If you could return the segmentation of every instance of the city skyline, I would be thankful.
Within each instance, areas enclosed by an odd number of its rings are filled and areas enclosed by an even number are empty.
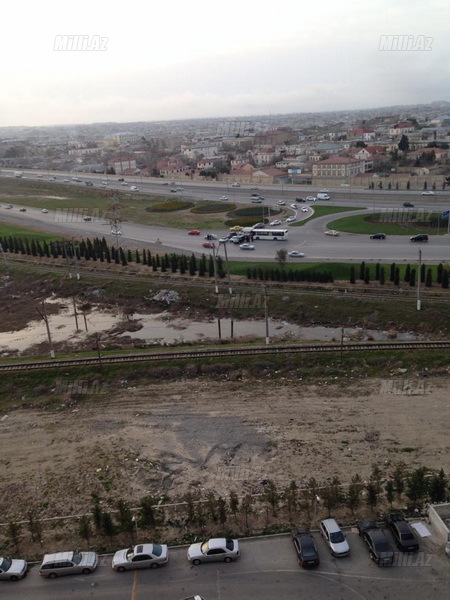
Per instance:
[[[180,120],[187,119],[374,109],[386,106],[427,103],[449,99],[450,66],[446,60],[450,53],[450,42],[445,30],[450,7],[444,0],[432,0],[426,6],[414,0],[401,0],[393,6],[386,0],[376,0],[369,6],[355,6],[348,0],[324,0],[318,7],[304,6],[289,0],[276,10],[242,5],[235,0],[230,0],[222,13],[211,13],[210,4],[202,0],[183,6],[174,5],[171,14],[163,4],[150,8],[140,0],[125,15],[102,2],[91,5],[81,0],[69,15],[53,0],[44,0],[37,6],[30,6],[22,16],[17,6],[9,8],[11,20],[19,24],[20,36],[14,26],[3,33],[0,48],[7,59],[2,69],[2,87],[0,91],[0,126],[30,126],[90,123]]]

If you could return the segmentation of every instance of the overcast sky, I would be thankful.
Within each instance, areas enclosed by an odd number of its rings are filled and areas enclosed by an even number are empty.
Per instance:
[[[396,104],[411,104],[450,99],[450,38],[448,31],[450,0],[375,0],[357,3],[353,0],[258,2],[254,0],[228,0],[222,3],[203,0],[142,1],[114,3],[96,0],[67,3],[51,0],[3,6],[0,46],[2,60],[0,94],[0,125],[36,125],[237,116],[377,107]],[[106,50],[55,51],[55,37],[64,35],[87,36],[90,47],[98,43]],[[413,35],[413,51],[380,51],[380,36]],[[419,50],[427,37],[426,46],[429,50]]]

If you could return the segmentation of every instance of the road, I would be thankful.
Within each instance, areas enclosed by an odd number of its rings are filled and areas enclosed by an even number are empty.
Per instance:
[[[112,571],[109,557],[102,557],[100,566],[93,575],[66,577],[54,580],[43,579],[37,573],[37,566],[33,567],[27,578],[18,582],[1,582],[2,600],[89,600],[179,600],[198,593],[207,600],[271,600],[275,599],[290,600],[313,598],[317,600],[335,599],[356,600],[394,598],[398,600],[409,600],[413,598],[426,598],[430,600],[441,600],[447,596],[449,583],[448,558],[430,541],[421,541],[422,554],[411,557],[399,555],[400,565],[382,570],[372,562],[362,541],[354,532],[348,530],[347,535],[351,550],[350,557],[342,559],[332,558],[319,534],[314,534],[321,559],[320,568],[309,571],[298,566],[290,535],[240,540],[241,559],[231,564],[217,563],[191,566],[186,559],[186,548],[171,549],[169,564],[157,570],[145,570],[120,574]]]
[[[343,261],[381,261],[414,262],[418,260],[418,248],[422,248],[422,258],[425,263],[450,262],[450,235],[430,236],[429,242],[420,244],[411,243],[408,236],[389,236],[384,240],[370,240],[368,235],[341,233],[336,237],[325,236],[323,232],[330,221],[340,217],[343,213],[335,217],[331,215],[314,219],[300,227],[290,227],[284,222],[281,227],[289,227],[289,240],[285,242],[257,241],[255,251],[241,251],[238,246],[227,244],[228,259],[252,261],[274,260],[277,248],[282,247],[289,251],[295,249],[305,253],[305,259],[310,262]],[[404,195],[408,193],[413,200],[416,208],[428,211],[443,211],[450,207],[450,195],[439,191],[435,197],[422,197],[420,193],[349,190],[332,192],[332,201],[298,204],[313,209],[315,205],[342,205],[354,207],[354,211],[344,215],[359,214],[365,206],[365,213],[401,207]],[[112,244],[115,240],[108,222],[100,218],[95,218],[88,224],[80,217],[71,222],[61,222],[61,214],[53,211],[43,214],[39,209],[28,207],[27,212],[21,213],[16,206],[8,210],[2,205],[0,216],[2,222],[40,229],[65,236],[105,236]],[[122,231],[121,244],[125,247],[137,246],[150,248],[156,252],[205,253],[212,252],[202,248],[203,236],[188,236],[186,230],[149,226],[125,222],[121,226]],[[178,192],[173,196],[194,196],[201,199],[218,200],[224,194],[237,203],[248,203],[251,191],[250,186],[239,188],[227,188],[222,184],[185,184],[182,192]],[[286,189],[280,190],[280,185],[258,191],[265,197],[264,205],[275,207],[278,200],[284,199],[290,212],[297,215],[299,220],[307,218],[310,213],[303,213],[288,206],[300,192],[305,196],[311,190]],[[140,192],[167,194],[169,188],[158,181],[139,183],[139,178],[126,178],[139,185]],[[105,175],[88,175],[95,184],[105,179]],[[114,186],[121,190],[119,181],[112,183],[109,175],[108,188]],[[223,230],[214,232],[222,236],[227,231]],[[293,262],[303,259],[288,259]],[[8,176],[4,170],[1,176]],[[64,175],[58,174],[60,180]],[[38,174],[32,173],[36,179]],[[79,183],[70,185],[85,185]]]

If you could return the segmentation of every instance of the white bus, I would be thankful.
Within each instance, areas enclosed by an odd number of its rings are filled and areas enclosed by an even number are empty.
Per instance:
[[[253,239],[258,240],[271,240],[280,241],[288,239],[288,229],[253,229],[252,231]]]

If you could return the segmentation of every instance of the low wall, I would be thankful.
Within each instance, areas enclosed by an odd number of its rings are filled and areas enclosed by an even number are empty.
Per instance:
[[[430,505],[428,508],[428,515],[430,522],[433,526],[444,544],[450,541],[450,532],[444,520],[445,519],[450,519],[450,503],[444,503],[446,504]]]

